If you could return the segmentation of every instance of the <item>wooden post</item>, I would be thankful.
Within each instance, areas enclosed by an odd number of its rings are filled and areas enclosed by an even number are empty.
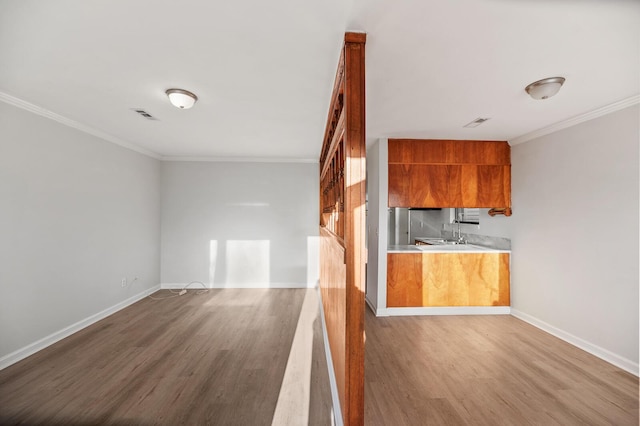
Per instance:
[[[365,246],[366,149],[365,128],[365,50],[366,35],[362,33],[346,33],[343,48],[335,81],[320,159],[320,182],[326,183],[328,174],[341,188],[336,188],[333,207],[337,220],[332,229],[321,219],[320,240],[320,284],[330,346],[332,355],[344,425],[360,426],[364,424],[364,328],[366,251]],[[345,173],[343,179],[340,175],[341,170]],[[340,212],[344,201],[344,213]]]
[[[345,38],[345,105],[346,113],[345,146],[346,155],[345,174],[346,195],[345,200],[345,237],[347,266],[346,271],[346,334],[348,394],[347,398],[348,404],[345,415],[345,425],[364,425],[364,320],[365,298],[365,270],[366,258],[365,237],[366,217],[365,213],[366,187],[365,95],[365,47],[366,35],[361,33],[346,33]]]

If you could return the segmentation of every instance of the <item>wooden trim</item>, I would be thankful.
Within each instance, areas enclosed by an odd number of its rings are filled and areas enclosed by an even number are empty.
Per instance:
[[[323,145],[319,160],[321,169],[322,169],[329,156],[328,147],[325,146],[330,139],[330,133],[332,128],[331,124],[336,110],[340,101],[339,96],[343,93],[344,73],[344,55],[342,51],[339,61],[334,82],[334,85],[328,111],[327,119],[325,127],[325,131],[323,139]]]
[[[363,46],[366,42],[366,33],[351,32],[347,32],[344,39],[346,44],[347,43],[352,43],[363,44]]]
[[[341,112],[335,132],[329,146],[328,152],[333,153],[337,148],[339,142],[343,139],[345,131],[345,111],[344,108]],[[325,161],[324,165],[321,165],[321,169],[320,178],[322,179],[326,173],[329,167],[329,161]]]
[[[346,375],[346,341],[345,337],[346,323],[346,302],[345,293],[346,279],[345,248],[327,228],[320,227],[320,288],[322,296],[323,311],[326,323],[327,338],[331,355],[341,409],[344,417],[347,406],[346,391],[347,383],[345,379]]]
[[[389,139],[389,146],[388,163],[393,164],[439,164],[510,165],[510,147],[506,141],[470,140],[411,139]]]
[[[364,46],[367,36],[362,33],[346,33],[332,94],[320,158],[320,234],[321,238],[320,261],[320,285],[328,335],[344,425],[364,425],[364,329],[366,252],[365,247],[365,192],[366,166],[365,111],[365,78]]]
[[[321,227],[321,231],[323,232],[325,237],[329,238],[331,240],[332,244],[336,244],[339,245],[344,248],[345,244],[344,239],[340,237],[326,227]]]
[[[432,162],[434,163],[416,162],[391,162],[391,161],[387,164],[394,165],[450,165],[448,166],[457,165],[470,165],[471,163],[454,162],[440,163]],[[488,165],[492,166],[497,165],[489,162],[487,162],[479,163],[481,162],[477,163],[473,163],[472,165],[480,166],[484,165]]]
[[[349,34],[345,34],[345,105],[346,113],[345,146],[346,159],[345,168],[345,183],[347,190],[345,200],[345,235],[347,268],[346,273],[347,284],[346,289],[346,315],[347,397],[348,405],[344,422],[349,425],[364,425],[364,349],[365,273],[366,257],[365,242],[366,158],[365,123],[365,34]]]

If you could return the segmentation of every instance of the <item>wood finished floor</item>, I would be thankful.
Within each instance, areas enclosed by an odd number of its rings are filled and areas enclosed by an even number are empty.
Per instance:
[[[160,300],[145,299],[67,338],[0,372],[0,424],[86,425],[95,424],[138,425],[271,425],[300,312],[305,290],[283,289],[247,290],[225,289],[198,295],[194,290],[183,296]],[[330,425],[331,400],[319,315],[313,324],[314,331],[310,389],[309,424]],[[166,297],[169,291],[160,291],[153,296]]]
[[[0,372],[0,424],[121,425],[182,424],[271,425],[305,290],[237,290],[225,289],[198,296],[193,291],[184,296],[160,301],[146,299]],[[638,425],[638,378],[510,316],[422,317],[375,318],[367,309],[366,322],[367,339],[365,393],[365,424],[373,425]],[[315,320],[310,396],[309,425],[330,425],[330,401],[319,319]]]
[[[389,425],[612,425],[638,425],[638,378],[511,316],[386,317],[377,319],[367,308],[366,321],[365,402],[365,422],[366,426]]]

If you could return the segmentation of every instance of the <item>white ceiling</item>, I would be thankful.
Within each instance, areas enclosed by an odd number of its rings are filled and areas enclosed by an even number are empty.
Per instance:
[[[512,140],[528,133],[638,95],[640,91],[640,0],[273,0],[216,1],[208,0],[112,0],[82,1],[0,0],[0,99],[18,99],[67,118],[82,127],[165,157],[230,157],[318,159],[332,86],[344,32],[350,30],[367,32],[367,140],[392,137]],[[533,101],[523,90],[528,83],[550,76],[564,76],[567,80],[559,94],[546,101]],[[163,91],[174,86],[195,92],[200,99],[192,110],[179,110],[170,105]],[[159,120],[149,122],[130,110],[141,107]],[[473,130],[461,126],[479,117],[492,118]]]

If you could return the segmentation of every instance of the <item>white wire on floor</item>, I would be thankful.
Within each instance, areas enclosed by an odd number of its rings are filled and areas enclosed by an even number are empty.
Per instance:
[[[187,293],[188,288],[193,284],[201,284],[203,288],[195,292],[195,295],[199,295],[204,294],[209,292],[209,290],[203,282],[199,281],[192,281],[183,287],[179,290],[175,290],[171,289],[169,291],[173,295],[162,297],[154,297],[150,295],[148,297],[154,300],[162,300],[181,296]]]

